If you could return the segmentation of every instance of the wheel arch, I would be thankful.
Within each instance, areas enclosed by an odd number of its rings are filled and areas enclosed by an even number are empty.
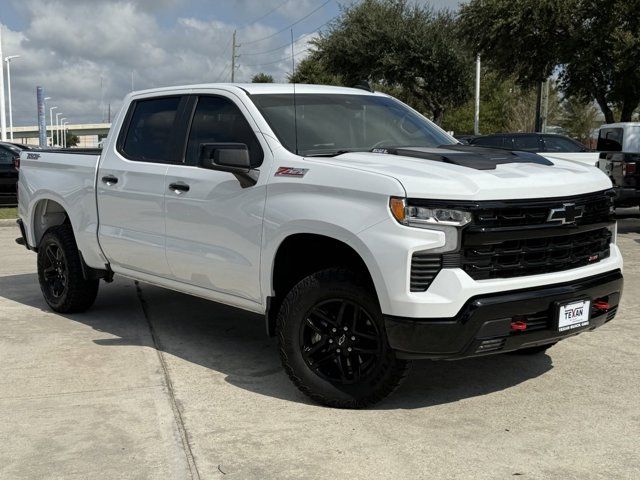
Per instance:
[[[73,230],[73,225],[71,225],[71,218],[62,202],[56,199],[48,197],[44,197],[35,201],[31,210],[31,226],[30,230],[32,246],[38,248],[43,236],[48,229],[54,226],[61,225],[65,223],[69,223]]]
[[[321,269],[338,266],[349,267],[362,274],[365,280],[369,283],[382,307],[388,302],[380,269],[368,248],[356,235],[339,227],[323,225],[290,232],[280,237],[265,257],[271,260],[264,270],[263,278],[267,300],[266,324],[267,332],[271,337],[274,333],[275,321],[281,300],[296,283],[306,276]]]

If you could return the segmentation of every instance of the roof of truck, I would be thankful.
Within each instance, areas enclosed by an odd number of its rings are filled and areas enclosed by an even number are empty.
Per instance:
[[[131,95],[159,93],[163,93],[178,90],[203,90],[215,88],[230,90],[241,89],[250,94],[282,94],[294,92],[294,84],[290,83],[211,83],[207,84],[201,84],[164,87],[132,92]],[[318,94],[323,93],[361,95],[385,95],[377,92],[371,92],[363,89],[321,85],[301,84],[297,83],[295,86],[295,93],[300,94],[314,93]]]

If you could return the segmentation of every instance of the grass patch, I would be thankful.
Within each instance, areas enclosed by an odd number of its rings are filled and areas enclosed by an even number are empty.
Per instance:
[[[15,207],[0,207],[0,219],[16,219],[18,216],[17,208]]]

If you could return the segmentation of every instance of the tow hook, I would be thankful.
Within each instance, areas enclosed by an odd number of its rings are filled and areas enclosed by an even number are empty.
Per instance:
[[[602,300],[596,300],[595,302],[594,300],[593,308],[599,311],[603,312],[607,312],[611,308],[610,304],[606,301]]]
[[[525,321],[521,320],[511,321],[511,330],[516,331],[523,331],[527,329],[527,324]]]

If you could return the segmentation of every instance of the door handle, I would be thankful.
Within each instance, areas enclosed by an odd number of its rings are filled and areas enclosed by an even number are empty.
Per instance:
[[[171,183],[168,188],[178,195],[189,191],[190,189],[189,185],[188,185],[184,183]]]
[[[118,182],[118,178],[112,175],[108,175],[101,178],[102,182],[106,184],[107,186],[111,186],[117,184]]]

